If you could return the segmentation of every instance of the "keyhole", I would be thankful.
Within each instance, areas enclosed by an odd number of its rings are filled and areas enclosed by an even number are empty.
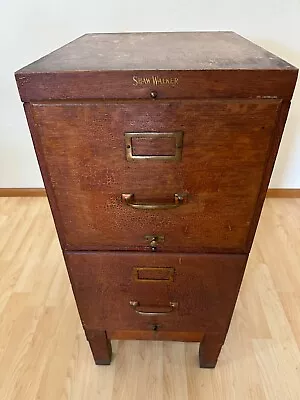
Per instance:
[[[158,332],[159,325],[155,324],[152,325],[152,330],[156,332],[157,330]]]
[[[158,95],[156,91],[152,91],[151,90],[150,95],[153,99],[157,98],[157,94]]]

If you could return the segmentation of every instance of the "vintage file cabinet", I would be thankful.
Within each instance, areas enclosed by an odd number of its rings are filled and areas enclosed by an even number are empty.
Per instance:
[[[232,32],[198,32],[194,33],[157,33],[87,34],[17,72],[16,77],[69,275],[83,326],[97,364],[109,364],[111,360],[111,339],[132,339],[200,341],[200,367],[214,367],[229,326],[285,123],[297,76],[297,68]]]

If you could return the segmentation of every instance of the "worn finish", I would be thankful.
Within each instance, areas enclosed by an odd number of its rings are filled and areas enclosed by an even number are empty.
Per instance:
[[[20,94],[23,101],[53,99],[132,98],[150,98],[153,91],[157,90],[157,98],[253,97],[272,96],[283,98],[291,98],[297,73],[297,69],[283,60],[240,36],[232,32],[175,32],[173,33],[92,34],[85,35],[78,39],[20,70],[16,74]]]
[[[214,368],[226,336],[283,131],[298,71],[295,67],[231,32],[199,33],[92,34],[85,36],[15,73],[21,98],[25,103],[25,110],[82,322],[96,363],[107,364],[111,361],[110,339],[136,339],[200,341],[199,361],[201,367]],[[183,141],[175,138],[175,132],[182,134]]]
[[[31,73],[81,71],[136,70],[197,70],[242,69],[250,70],[255,69],[273,69],[284,70],[295,69],[290,64],[239,35],[230,31],[224,32],[144,32],[131,34],[117,33],[86,34],[35,62],[21,69],[19,73]],[[187,59],[189,64],[187,69]],[[136,78],[135,83],[139,83]]]
[[[82,319],[83,326],[87,329],[110,330],[152,330],[153,325],[159,324],[158,331],[182,331],[183,326],[186,331],[213,332],[226,331],[236,299],[242,277],[247,256],[239,255],[150,254],[131,252],[66,252],[65,257],[74,292]],[[142,268],[157,267],[174,269],[174,280],[140,282],[134,278],[134,271],[136,267]],[[171,301],[179,304],[171,313],[155,316],[139,315],[130,306],[130,301],[138,301],[145,311],[156,311],[158,307],[168,308]]]
[[[107,253],[103,252],[66,252],[65,259],[82,322],[92,349],[95,361],[100,364],[99,359],[105,360],[100,363],[108,363],[110,359],[108,349],[110,345],[106,338],[126,338],[126,333],[121,333],[128,331],[127,339],[132,338],[154,340],[179,340],[194,341],[195,337],[201,340],[199,357],[201,367],[214,367],[226,335],[240,286],[247,258],[241,255],[227,255],[145,254],[128,252],[124,253],[120,252]],[[150,268],[174,269],[174,280],[136,280],[134,270],[138,267],[141,271],[144,267],[147,272]],[[129,305],[135,301],[143,312],[138,313]],[[171,303],[177,304],[174,309],[168,310]],[[95,336],[89,332],[101,332],[100,336]],[[114,333],[103,334],[104,329]],[[140,333],[134,335],[132,330]],[[185,332],[181,333],[183,326]]]
[[[113,356],[111,366],[94,366],[92,354],[82,327],[60,250],[48,203],[45,198],[1,197],[0,202],[0,344],[0,400],[139,400],[145,398],[149,400],[299,400],[300,386],[300,303],[299,299],[300,287],[300,199],[276,199],[270,198],[266,200],[227,337],[214,370],[198,370],[198,347],[202,337],[197,333],[184,334],[176,331],[176,339],[187,342],[165,341],[164,332],[157,332],[156,341],[151,340],[152,332],[136,332],[132,331],[106,332],[112,340]],[[175,338],[168,333],[169,341]]]
[[[63,224],[64,248],[70,250],[149,250],[149,244],[144,240],[145,235],[164,233],[165,241],[157,247],[161,251],[176,251],[247,252],[250,245],[246,240],[263,176],[269,146],[273,143],[273,133],[280,105],[278,100],[217,100],[213,101],[177,101],[115,102],[76,104],[32,104],[31,109],[36,129],[32,130],[35,145],[49,170],[48,174],[61,216],[59,221]],[[164,131],[182,130],[184,134],[181,161],[139,160],[128,162],[125,156],[125,134],[129,129],[158,132]],[[122,193],[134,193],[135,202],[155,204],[160,202],[174,204],[174,194],[187,194],[187,199],[179,208],[153,211],[132,208],[122,204]]]
[[[86,336],[90,344],[91,349],[96,365],[108,365],[111,363],[112,353],[112,348],[111,343],[108,339],[105,331],[94,331],[88,330],[90,331],[86,331]]]
[[[25,74],[20,72],[16,73],[17,84],[22,101],[27,102],[32,101],[82,99],[104,99],[151,99],[153,90],[157,91],[156,99],[163,99],[232,98],[277,98],[290,99],[293,93],[298,72],[296,69],[280,70],[268,70],[264,69],[250,70],[237,69],[227,70],[176,71],[144,71],[143,76],[150,80],[149,84],[138,86],[133,85],[133,78],[138,71],[107,71],[67,72],[31,73]],[[169,79],[175,75],[180,83],[176,86],[168,85],[157,86],[152,84],[151,78],[158,74]]]

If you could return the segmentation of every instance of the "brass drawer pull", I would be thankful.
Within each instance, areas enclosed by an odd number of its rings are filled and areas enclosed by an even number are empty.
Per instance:
[[[186,194],[174,194],[174,202],[170,203],[149,203],[151,202],[143,203],[139,203],[135,202],[135,198],[134,194],[130,193],[132,194],[122,194],[122,202],[127,205],[137,209],[146,209],[150,210],[163,209],[169,209],[176,208],[182,205],[186,202],[187,196]]]
[[[178,307],[178,302],[170,302],[168,306],[140,306],[139,302],[137,301],[130,301],[129,303],[132,308],[133,308],[135,312],[141,315],[155,316],[158,315],[165,315],[170,313],[175,309]],[[151,311],[147,311],[147,309],[151,309]],[[153,308],[155,309],[153,312]]]

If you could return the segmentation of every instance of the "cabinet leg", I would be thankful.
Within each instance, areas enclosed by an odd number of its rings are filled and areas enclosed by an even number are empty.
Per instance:
[[[112,354],[111,341],[107,338],[106,331],[87,331],[86,334],[96,365],[109,365],[111,362]]]
[[[207,333],[203,338],[200,344],[199,353],[199,358],[200,368],[215,368],[218,358],[220,352],[225,339],[224,335],[218,334],[213,334]]]

